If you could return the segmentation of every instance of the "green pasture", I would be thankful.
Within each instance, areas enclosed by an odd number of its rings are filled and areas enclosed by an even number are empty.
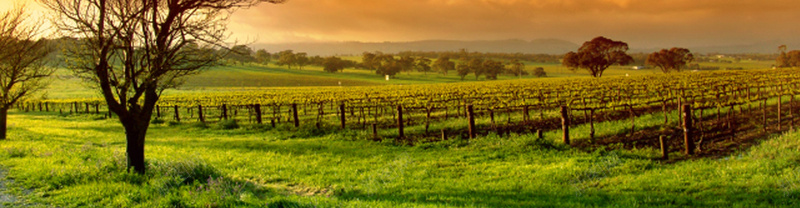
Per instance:
[[[182,86],[177,89],[166,90],[165,94],[200,93],[207,91],[238,91],[257,90],[263,88],[290,87],[340,86],[399,85],[488,81],[482,76],[477,79],[473,74],[467,75],[463,81],[454,71],[450,71],[447,76],[434,72],[425,73],[419,72],[401,72],[389,80],[369,70],[351,69],[346,69],[342,72],[336,73],[324,72],[321,67],[313,66],[308,66],[301,69],[282,67],[271,65],[267,66],[254,64],[221,66],[203,70],[197,74],[185,78]],[[66,69],[59,69],[51,79],[51,86],[41,95],[34,96],[33,99],[44,98],[56,99],[63,98],[79,98],[100,97],[99,93],[89,85]],[[528,75],[520,77],[505,75],[498,76],[498,80],[523,79],[546,79],[590,76],[584,71],[572,71],[567,68],[557,64],[544,64],[526,63],[526,70],[532,72],[535,67],[543,67],[548,77],[539,78]],[[634,70],[627,66],[613,66],[606,71],[604,76],[629,76],[662,73],[656,69]]]
[[[543,141],[527,134],[503,137],[492,134],[469,140],[460,137],[410,146],[396,144],[390,139],[381,142],[371,141],[364,130],[314,130],[310,127],[295,128],[288,126],[269,127],[242,123],[233,129],[225,122],[203,125],[194,122],[154,124],[148,134],[146,152],[149,172],[143,176],[126,173],[125,168],[125,147],[123,130],[116,120],[94,115],[60,115],[56,113],[29,113],[11,112],[9,136],[0,147],[0,163],[13,181],[11,192],[21,196],[16,205],[68,207],[324,207],[673,207],[790,207],[800,202],[800,141],[796,132],[776,136],[752,148],[721,158],[694,159],[672,163],[659,162],[655,149],[582,151],[561,145],[555,132],[549,132]],[[625,124],[599,124],[598,128],[626,128]],[[640,121],[657,123],[661,118],[644,116]]]
[[[0,141],[0,173],[5,173],[6,192],[18,197],[15,201],[0,201],[0,206],[61,207],[793,207],[800,202],[800,132],[772,135],[753,147],[715,158],[688,158],[676,150],[670,156],[674,161],[662,161],[656,147],[629,149],[601,148],[585,151],[562,144],[559,130],[546,131],[542,140],[528,133],[499,136],[486,130],[492,123],[485,114],[476,121],[484,130],[477,139],[467,139],[460,135],[451,135],[443,141],[436,137],[424,137],[425,124],[417,123],[406,127],[406,134],[413,135],[414,141],[395,141],[397,130],[393,128],[379,129],[379,138],[373,138],[371,130],[355,127],[352,119],[348,129],[339,130],[335,116],[324,117],[320,129],[311,123],[303,123],[298,129],[284,120],[275,126],[253,124],[242,116],[237,120],[220,121],[215,118],[204,124],[193,120],[171,121],[168,116],[154,121],[148,133],[145,149],[148,167],[147,175],[138,175],[126,172],[124,130],[116,119],[92,114],[63,114],[52,112],[22,112],[14,110],[10,113],[8,139]],[[453,71],[446,76],[434,73],[404,72],[388,81],[370,71],[350,69],[340,73],[328,73],[317,67],[306,67],[302,70],[260,65],[217,66],[187,78],[183,86],[164,93],[174,95],[218,91],[248,91],[279,87],[299,90],[321,86],[340,86],[399,85],[462,82]],[[97,93],[68,71],[61,68],[52,79],[50,89],[34,98],[75,98],[98,97]],[[514,79],[564,79],[587,75],[584,71],[573,72],[559,65],[526,63],[527,70],[542,66],[548,74],[547,78],[500,76],[500,81]],[[630,128],[630,120],[595,123],[598,138],[626,134]],[[635,121],[636,129],[659,129],[664,123],[663,113],[641,114]],[[634,76],[661,72],[656,69],[634,70],[629,67],[611,67],[603,76]],[[463,118],[431,123],[431,131],[466,129],[467,121]],[[588,142],[588,124],[573,125],[570,134],[574,142]],[[521,115],[498,112],[495,119],[498,124],[521,121]],[[767,68],[764,63],[742,61],[742,69]],[[668,112],[669,128],[677,126],[678,112]],[[418,112],[407,117],[420,120],[425,118]],[[475,82],[475,75],[469,75],[463,82]],[[557,116],[555,111],[546,111],[544,117]],[[703,113],[712,117],[715,110]]]

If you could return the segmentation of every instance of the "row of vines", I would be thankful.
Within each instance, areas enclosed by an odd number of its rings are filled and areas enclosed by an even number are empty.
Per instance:
[[[561,116],[559,112],[562,106],[567,106],[573,125],[591,124],[590,136],[594,138],[594,122],[631,119],[631,135],[636,130],[635,119],[642,114],[664,112],[664,125],[674,124],[679,125],[678,119],[671,122],[666,114],[679,111],[680,106],[689,105],[701,113],[698,119],[703,120],[703,111],[710,112],[716,111],[717,122],[722,122],[720,116],[731,112],[738,107],[741,113],[745,105],[751,113],[754,107],[763,110],[770,106],[777,105],[777,124],[788,122],[794,123],[794,98],[800,91],[800,70],[792,69],[772,70],[725,71],[666,74],[630,77],[554,79],[549,81],[527,80],[475,83],[367,87],[279,88],[248,91],[216,92],[162,96],[155,114],[159,119],[179,121],[195,120],[205,122],[230,119],[276,125],[313,125],[319,128],[335,126],[343,128],[360,129],[378,128],[385,129],[416,125],[424,129],[425,134],[435,134],[444,129],[428,129],[431,123],[454,122],[461,123],[468,116],[467,105],[471,106],[476,116],[483,118],[478,125],[483,132],[494,131],[509,131],[552,130],[559,129]],[[20,107],[29,109],[100,113],[104,108],[100,99],[55,100],[30,101]],[[453,125],[447,130],[463,134],[466,130],[466,125]],[[762,114],[766,123],[767,111]],[[398,122],[398,116],[404,116],[403,120]]]

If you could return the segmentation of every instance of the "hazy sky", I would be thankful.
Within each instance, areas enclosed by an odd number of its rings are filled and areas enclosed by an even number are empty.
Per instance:
[[[557,38],[579,43],[600,35],[628,42],[634,47],[696,46],[794,40],[800,36],[800,1],[796,0],[290,0],[286,3],[279,5],[264,4],[248,10],[238,11],[231,26],[239,38],[256,38],[260,42],[304,41],[310,40],[333,41],[404,41],[432,39],[480,40]]]
[[[254,42],[355,41],[379,42],[386,41],[406,41],[436,39],[466,40],[531,39],[552,38],[568,40],[579,44],[599,35],[628,42],[633,47],[707,46],[714,45],[746,44],[769,41],[798,42],[800,35],[800,1],[796,0],[289,0],[282,5],[262,4],[257,7],[238,11],[231,19],[230,30],[239,42]],[[11,4],[0,4],[0,11]],[[4,2],[25,1],[21,0],[0,0]]]

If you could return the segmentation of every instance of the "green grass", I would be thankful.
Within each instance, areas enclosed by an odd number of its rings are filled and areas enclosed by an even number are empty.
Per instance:
[[[368,70],[346,69],[342,72],[336,73],[324,72],[321,67],[308,66],[301,70],[293,68],[257,65],[236,65],[234,66],[221,66],[203,70],[199,74],[186,77],[182,86],[177,89],[166,90],[166,94],[202,93],[210,91],[245,91],[279,87],[292,87],[351,86],[390,85],[402,85],[486,81],[484,76],[477,78],[472,73],[463,80],[453,71],[446,76],[438,73],[403,72],[388,80]],[[71,98],[97,98],[101,95],[81,79],[75,76],[68,69],[60,69],[51,80],[51,85],[44,91],[43,95],[37,95],[33,98],[39,98],[43,97],[52,99]],[[589,76],[583,71],[572,71],[562,66],[555,64],[548,64],[526,63],[526,70],[531,71],[537,67],[544,67],[548,78],[538,78],[530,76],[519,77],[504,75],[499,76],[498,80],[529,79],[561,79],[579,76]],[[616,66],[609,68],[603,76],[629,76],[660,73],[655,69],[641,70],[633,70],[626,66]]]
[[[513,135],[507,138],[491,135],[468,141],[458,138],[413,146],[395,145],[392,141],[380,142],[367,141],[367,132],[352,130],[316,134],[296,132],[291,127],[274,129],[240,123],[238,128],[226,130],[223,126],[202,128],[190,123],[154,125],[148,133],[146,150],[148,174],[141,176],[125,172],[124,133],[117,121],[100,119],[92,115],[67,116],[45,113],[11,113],[9,139],[0,142],[0,163],[14,180],[14,193],[23,194],[24,201],[59,207],[103,206],[124,207],[216,206],[285,207],[534,207],[538,206],[603,207],[687,207],[757,207],[792,206],[800,202],[800,141],[797,132],[775,137],[748,150],[720,159],[699,159],[666,164],[654,160],[650,150],[626,151],[622,150],[583,152],[560,145],[552,135],[540,141],[530,135]],[[659,118],[642,118],[643,123]]]
[[[316,129],[313,124],[303,124],[299,129],[282,122],[276,127],[231,121],[206,124],[191,122],[177,123],[170,120],[155,122],[148,132],[146,150],[148,173],[142,176],[126,172],[124,131],[117,120],[108,120],[96,115],[61,115],[54,113],[24,113],[13,111],[9,117],[9,139],[0,141],[0,168],[7,168],[12,192],[23,200],[10,206],[28,204],[45,207],[437,207],[791,207],[800,202],[800,133],[792,132],[774,137],[752,148],[718,159],[707,158],[687,160],[668,164],[655,159],[660,156],[656,149],[579,151],[560,144],[560,130],[547,131],[543,141],[527,134],[502,137],[492,134],[473,140],[452,136],[447,140],[408,145],[395,143],[396,129],[379,129],[385,141],[372,141],[367,130],[337,130],[335,117],[329,117],[321,129]],[[302,70],[270,66],[245,65],[217,67],[187,78],[185,85],[166,94],[206,93],[213,91],[257,90],[277,87],[301,90],[308,87],[333,86],[399,85],[462,82],[452,71],[448,76],[433,73],[405,72],[388,81],[370,71],[350,69],[334,74],[324,72],[318,67],[307,67]],[[50,98],[75,98],[98,97],[96,93],[65,70],[59,70],[53,84],[43,96]],[[566,79],[577,76],[587,76],[584,71],[573,72],[559,65],[526,63],[526,69],[544,67],[550,79]],[[628,119],[596,124],[598,137],[625,134],[630,127]],[[633,70],[628,67],[611,67],[603,76],[621,76],[660,73],[657,69]],[[636,118],[637,129],[659,127],[664,120],[660,112]],[[446,122],[432,122],[430,130],[466,128],[466,119],[451,119]],[[570,130],[573,141],[588,140],[588,125],[576,125]],[[425,131],[423,124],[406,127],[407,134],[418,135]],[[762,68],[763,63],[746,63],[737,67]],[[490,120],[484,116],[477,119],[479,125],[487,126]],[[505,123],[504,113],[497,113],[497,123]],[[668,115],[671,122],[677,121],[677,111]],[[499,76],[501,80],[520,79],[512,76]],[[474,75],[468,75],[465,82],[476,81]],[[515,114],[512,120],[518,121],[522,118]]]

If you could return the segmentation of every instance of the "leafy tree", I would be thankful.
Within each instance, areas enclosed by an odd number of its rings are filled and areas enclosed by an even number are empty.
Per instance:
[[[324,64],[325,59],[318,55],[316,55],[309,58],[308,59],[308,64],[310,65],[323,66]]]
[[[237,8],[252,6],[262,2],[279,3],[284,0],[40,0],[53,16],[54,24],[61,31],[80,40],[80,47],[65,54],[75,61],[69,67],[92,83],[100,90],[110,110],[118,116],[126,134],[128,167],[140,174],[145,174],[145,159],[144,154],[145,138],[155,106],[164,90],[178,86],[182,77],[196,73],[201,69],[214,65],[224,56],[213,53],[207,53],[207,49],[222,45],[227,36],[226,22],[232,11]]]
[[[380,67],[381,63],[381,61],[379,57],[383,56],[383,54],[379,52],[374,53],[364,52],[362,55],[362,66],[367,69],[372,70],[376,70]]]
[[[572,70],[583,69],[588,70],[593,77],[601,77],[604,71],[610,66],[615,64],[626,65],[633,62],[633,58],[625,52],[629,49],[627,42],[616,41],[600,36],[599,36],[583,44],[578,50],[578,52],[569,52],[564,56],[562,64]]]
[[[464,62],[460,62],[456,67],[457,74],[460,76],[462,81],[464,80],[466,76],[470,73],[470,67],[466,64]]]
[[[309,64],[309,59],[306,52],[300,52],[296,54],[295,55],[295,64],[301,71],[303,68],[303,67]]]
[[[376,71],[376,73],[382,75],[380,76],[384,76],[388,75],[392,77],[394,76],[402,70],[402,65],[395,59],[392,56],[388,55],[384,55],[380,57],[381,63],[380,65]]]
[[[264,49],[259,49],[261,50],[256,51],[255,56],[256,57],[254,57],[257,63],[261,64],[268,65],[271,60],[271,54],[269,53]]]
[[[778,57],[776,59],[776,67],[781,68],[788,67],[790,66],[789,59],[789,58],[786,52],[787,48],[787,46],[786,45],[782,45],[778,47],[780,53]]]
[[[486,79],[492,80],[496,80],[498,75],[502,73],[504,73],[503,72],[505,68],[503,63],[498,61],[490,60],[485,60],[482,65],[483,73],[486,77]]]
[[[279,58],[278,59],[277,65],[280,66],[288,66],[289,70],[294,65],[295,65],[297,61],[297,57],[296,56],[292,50],[286,50],[278,53]]]
[[[483,59],[477,58],[473,58],[468,61],[469,72],[474,73],[476,80],[484,73],[484,70]]]
[[[344,69],[345,65],[341,58],[331,56],[333,57],[330,57],[324,58],[323,67],[324,71],[332,73],[335,73],[340,71]]]
[[[680,72],[682,68],[687,66],[687,64],[693,61],[694,57],[690,50],[685,48],[679,48],[675,47],[668,50],[663,48],[661,51],[650,54],[647,59],[646,64],[658,67],[664,72],[667,73],[674,71]]]
[[[427,72],[431,71],[431,60],[427,58],[421,57],[420,57],[416,59],[415,69],[416,67],[417,71],[422,72],[423,72],[426,76]]]
[[[509,63],[508,72],[513,75],[516,76],[520,77],[528,74],[524,69],[525,65],[517,59],[514,59]]]
[[[411,70],[415,68],[415,59],[409,56],[401,56],[399,60],[397,60],[397,65],[398,63],[401,68],[401,71],[408,72],[413,71]]]
[[[800,51],[796,50],[792,50],[787,53],[787,63],[789,67],[800,67]]]
[[[230,53],[227,56],[227,58],[239,63],[241,65],[245,64],[243,63],[252,62],[256,60],[253,56],[253,51],[249,46],[245,45],[235,45],[230,49]]]
[[[546,77],[546,72],[545,72],[543,67],[536,67],[533,72],[533,76],[540,77]]]
[[[52,50],[47,45],[46,40],[36,40],[35,38],[40,31],[39,28],[40,23],[35,23],[28,20],[29,17],[23,5],[0,14],[0,134],[0,140],[6,139],[7,135],[7,120],[8,110],[16,103],[45,88],[47,85],[45,78],[49,76],[54,72],[54,68],[45,66],[46,59],[48,55]]]
[[[455,64],[453,61],[452,62],[448,56],[440,56],[433,64],[434,71],[435,70],[441,72],[442,74],[446,76],[448,71],[456,70],[455,69]]]

